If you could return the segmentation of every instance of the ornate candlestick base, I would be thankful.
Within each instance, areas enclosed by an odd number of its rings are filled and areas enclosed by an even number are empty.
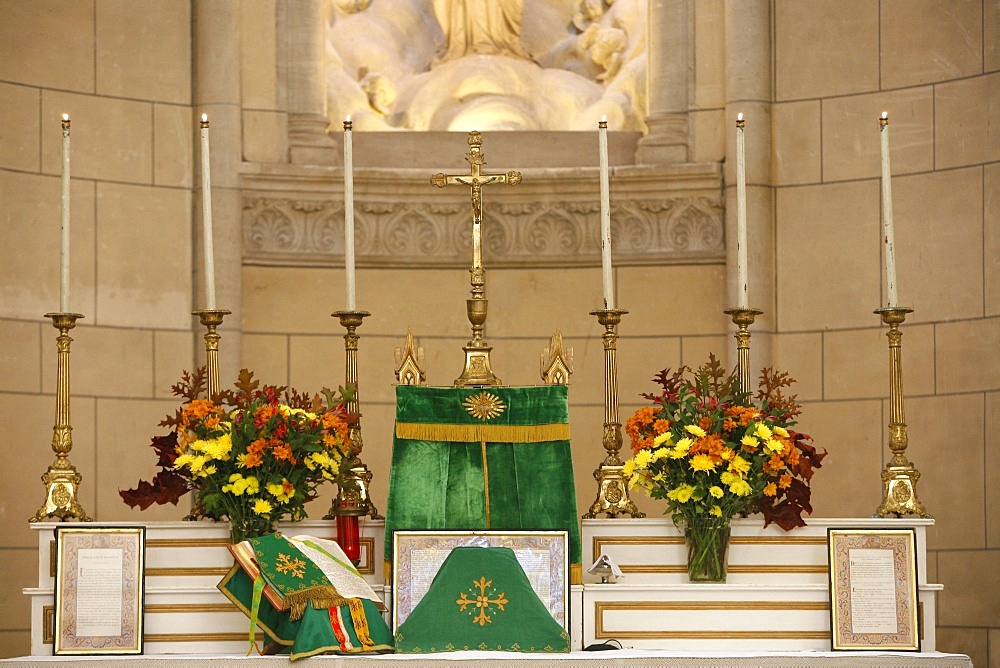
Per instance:
[[[360,420],[349,427],[348,438],[357,454],[351,457],[342,464],[342,472],[338,480],[338,493],[324,519],[333,519],[345,516],[357,517],[367,515],[374,519],[383,519],[370,499],[369,484],[372,478],[372,473],[360,459],[360,454],[363,448]],[[371,312],[354,310],[343,310],[332,314],[348,332],[344,335],[346,362],[346,384],[354,387],[354,393],[347,403],[348,411],[357,414],[359,410],[358,391],[358,346],[360,338],[356,330],[363,324],[363,320]]]
[[[208,384],[208,395],[210,399],[221,391],[219,363],[218,353],[221,336],[216,332],[216,328],[221,325],[225,316],[231,314],[230,310],[210,309],[192,311],[192,315],[198,316],[201,324],[208,329],[204,337],[206,345],[206,372]]]
[[[635,518],[645,517],[645,513],[640,512],[628,495],[628,483],[623,474],[623,461],[618,455],[623,443],[618,412],[617,368],[616,353],[617,327],[627,310],[617,309],[603,309],[590,312],[606,330],[602,336],[605,353],[605,418],[602,444],[607,454],[604,460],[594,472],[594,477],[598,484],[597,498],[583,518],[588,519],[594,518],[600,513],[605,513],[610,519],[620,515],[628,514]]]
[[[57,340],[57,385],[55,419],[51,446],[57,457],[41,478],[46,487],[46,500],[29,522],[35,522],[54,517],[64,521],[73,518],[83,521],[92,521],[78,501],[78,488],[83,478],[70,462],[68,456],[72,448],[72,429],[70,417],[70,345],[73,339],[67,333],[75,327],[76,320],[84,317],[81,313],[45,313],[59,333]]]
[[[730,315],[733,323],[738,326],[738,330],[734,336],[737,341],[738,364],[740,385],[742,391],[748,393],[752,392],[750,365],[750,343],[751,335],[747,328],[754,323],[756,316],[763,314],[762,310],[755,308],[736,307],[724,310],[725,314]]]
[[[462,374],[454,382],[455,387],[499,386],[504,383],[495,375],[492,369],[490,356],[492,348],[483,337],[484,325],[487,317],[488,299],[475,297],[467,300],[467,315],[472,327],[472,338],[463,348],[465,355],[465,362]],[[474,282],[473,295],[477,294],[476,287],[483,288],[484,284],[483,271],[472,270],[474,278],[478,276],[479,283]]]
[[[893,456],[881,474],[883,485],[883,500],[875,512],[877,517],[916,515],[925,518],[932,518],[917,497],[916,484],[921,475],[904,455],[908,442],[904,412],[904,398],[902,382],[901,343],[902,333],[898,328],[913,309],[906,307],[886,307],[874,311],[889,328],[888,332],[890,359],[890,420],[889,424],[890,434],[888,444]]]

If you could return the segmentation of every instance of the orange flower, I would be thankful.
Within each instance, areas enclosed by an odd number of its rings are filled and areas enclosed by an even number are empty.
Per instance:
[[[274,445],[273,450],[273,456],[278,460],[285,460],[294,465],[296,463],[296,459],[289,444],[280,442]]]
[[[778,484],[781,489],[785,489],[791,486],[792,479],[791,475],[787,474],[783,474],[780,478]]]
[[[653,424],[653,428],[654,432],[658,435],[666,432],[670,429],[671,425],[670,421],[665,419],[657,419]]]
[[[247,447],[247,454],[254,455],[259,458],[267,448],[268,442],[266,438],[259,438],[251,442]]]
[[[775,483],[771,482],[766,485],[763,491],[764,495],[771,497],[775,496],[777,492],[777,488]]]
[[[764,464],[764,469],[766,472],[775,473],[782,470],[785,466],[784,461],[779,456],[775,454]]]

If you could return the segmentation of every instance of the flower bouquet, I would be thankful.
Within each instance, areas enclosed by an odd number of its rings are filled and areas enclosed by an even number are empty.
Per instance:
[[[693,371],[686,366],[672,373],[666,368],[653,379],[663,388],[660,394],[644,394],[654,405],[640,407],[625,425],[635,455],[624,463],[623,473],[632,487],[642,487],[651,498],[668,500],[666,512],[688,539],[690,580],[724,581],[726,576],[725,552],[731,518],[761,512],[767,526],[773,522],[787,531],[805,524],[801,512],[812,513],[809,484],[815,468],[819,468],[826,452],[818,453],[809,436],[792,430],[801,411],[794,395],[786,396],[782,390],[795,382],[786,373],[763,369],[756,394],[741,391],[737,370],[727,373],[712,354],[707,363]]]
[[[349,391],[342,388],[335,392],[326,389],[314,398],[280,386],[261,386],[249,370],[241,370],[235,391],[227,390],[205,399],[205,369],[184,373],[172,392],[185,400],[173,415],[165,418],[159,426],[173,427],[171,434],[151,439],[160,470],[151,482],[141,480],[136,488],[118,492],[128,505],[144,509],[153,504],[176,503],[188,490],[195,493],[193,516],[229,520],[233,543],[271,532],[276,522],[286,517],[299,521],[307,516],[304,504],[317,497],[317,487],[325,481],[336,481],[341,471],[341,463],[357,455],[348,437],[348,428],[357,418],[345,409]]]

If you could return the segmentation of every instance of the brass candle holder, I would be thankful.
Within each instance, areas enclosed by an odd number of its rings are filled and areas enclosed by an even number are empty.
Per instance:
[[[334,519],[339,516],[361,516],[368,515],[373,519],[384,519],[371,500],[369,490],[372,474],[360,458],[363,445],[360,420],[349,426],[349,439],[355,446],[359,454],[348,459],[345,470],[337,481],[338,493],[328,513],[323,519]],[[344,310],[335,312],[331,315],[338,318],[340,323],[348,332],[344,335],[346,359],[346,383],[355,390],[347,402],[347,407],[350,413],[359,413],[358,386],[358,345],[360,337],[355,330],[363,323],[363,318],[370,315],[368,311]]]
[[[908,313],[912,312],[912,308],[895,306],[877,309],[873,312],[880,316],[884,324],[888,325],[890,385],[889,389],[890,411],[888,445],[893,455],[881,474],[883,485],[883,500],[875,512],[877,517],[916,515],[925,518],[932,518],[917,497],[916,484],[921,475],[904,454],[908,444],[908,439],[904,414],[904,399],[902,379],[902,362],[901,345],[902,333],[899,328]]]
[[[59,332],[56,340],[58,353],[57,362],[57,383],[55,419],[51,446],[57,457],[41,478],[46,487],[46,500],[29,522],[35,522],[54,517],[63,520],[75,518],[81,521],[92,521],[78,501],[78,488],[83,478],[69,460],[69,454],[73,446],[70,413],[70,345],[73,339],[68,334],[83,314],[60,312],[44,314]]]
[[[741,392],[752,393],[750,363],[750,343],[751,335],[748,329],[755,321],[756,316],[763,314],[762,310],[754,308],[738,307],[724,310],[725,314],[730,315],[733,323],[738,326],[738,330],[734,335],[737,341],[738,365],[739,380]]]
[[[221,325],[225,316],[231,314],[230,310],[210,309],[192,311],[192,315],[198,316],[201,324],[207,328],[204,338],[206,346],[206,371],[208,387],[208,398],[213,397],[221,391],[219,361],[218,353],[221,336],[216,331],[217,327]]]
[[[628,483],[623,474],[623,461],[618,454],[623,444],[618,408],[617,365],[616,355],[617,327],[627,310],[619,309],[603,309],[590,312],[606,330],[602,336],[605,354],[604,380],[605,396],[605,417],[602,444],[608,454],[593,474],[598,486],[597,498],[583,518],[591,519],[604,512],[610,519],[628,513],[634,518],[643,518],[646,514],[638,510],[628,493]]]

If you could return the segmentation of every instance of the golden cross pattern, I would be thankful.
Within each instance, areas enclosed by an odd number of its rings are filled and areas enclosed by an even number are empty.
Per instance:
[[[487,581],[483,575],[478,581],[473,580],[473,584],[479,590],[475,597],[470,599],[465,592],[460,592],[460,597],[456,602],[460,607],[460,611],[465,612],[467,606],[476,606],[469,612],[479,612],[472,620],[473,624],[478,624],[482,627],[487,623],[492,623],[492,619],[486,612],[495,614],[491,606],[496,606],[498,611],[505,611],[504,607],[509,601],[505,596],[505,591],[496,595],[496,589],[492,587],[492,580]],[[486,593],[487,588],[491,588],[489,594]]]
[[[442,173],[434,174],[431,178],[431,184],[442,188],[448,185],[459,184],[471,187],[473,222],[473,269],[482,269],[482,236],[481,232],[482,214],[482,203],[481,190],[482,186],[494,183],[504,183],[510,186],[521,184],[522,176],[519,171],[509,171],[503,174],[487,174],[482,172],[482,167],[486,162],[481,152],[482,140],[481,132],[471,130],[468,137],[468,143],[471,151],[465,156],[470,165],[471,170],[469,175],[450,175]]]
[[[291,557],[283,553],[278,553],[276,569],[277,571],[300,579],[304,578],[306,563],[300,559]]]

